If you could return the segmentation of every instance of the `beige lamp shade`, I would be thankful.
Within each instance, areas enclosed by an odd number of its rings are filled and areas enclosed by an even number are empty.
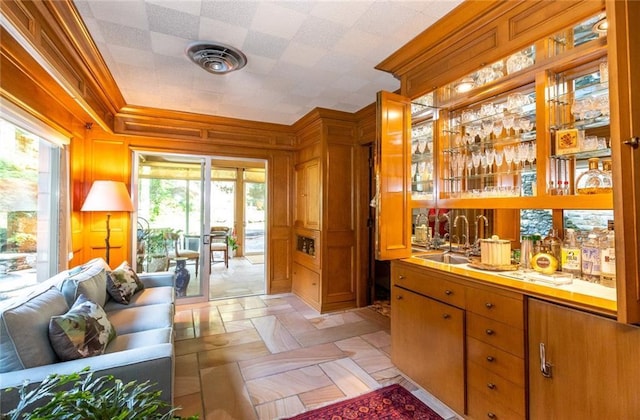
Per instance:
[[[124,183],[118,181],[98,180],[93,182],[92,186],[80,211],[101,211],[105,212],[114,211],[124,211],[131,212],[134,210],[131,198]]]

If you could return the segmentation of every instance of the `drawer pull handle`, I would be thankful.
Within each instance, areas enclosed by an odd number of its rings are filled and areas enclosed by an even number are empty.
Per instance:
[[[403,279],[405,279],[405,276],[403,275],[399,275],[398,278],[402,280]]]
[[[489,302],[487,302],[486,304],[485,302],[485,307],[488,309],[490,309],[494,307],[494,304]]]
[[[487,335],[492,335],[494,334],[494,330],[490,329],[488,329],[485,331]]]
[[[396,297],[397,300],[402,300],[403,298],[403,296],[401,295],[399,295],[397,296]]]
[[[314,286],[316,286],[318,284],[314,282],[314,283],[311,284]]]
[[[495,419],[497,418],[496,414],[492,412],[488,412],[487,415],[488,418],[491,419]]]
[[[488,383],[487,386],[490,389],[494,390],[496,389],[496,385],[492,383]]]
[[[448,295],[452,295],[453,293],[451,290],[447,289],[446,291],[445,289],[445,294]]]
[[[495,358],[492,356],[487,356],[486,359],[489,362],[494,362]]]
[[[443,314],[443,319],[448,319],[452,316],[449,314],[445,314],[447,313]]]

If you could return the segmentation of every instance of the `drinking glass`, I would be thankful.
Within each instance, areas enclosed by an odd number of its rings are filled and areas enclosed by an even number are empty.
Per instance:
[[[485,152],[486,159],[489,169],[489,173],[493,173],[492,167],[496,158],[496,153],[495,149],[486,149]]]
[[[507,115],[503,117],[502,122],[503,125],[506,131],[506,135],[509,136],[510,134],[510,130],[514,127],[515,119],[514,115]]]
[[[495,109],[493,103],[484,103],[486,104],[482,104],[480,111],[480,117],[482,118],[494,115],[495,111]]]
[[[418,143],[418,150],[421,154],[425,152],[427,143],[427,138],[423,136],[424,137],[419,138]]]
[[[478,171],[479,165],[480,167],[481,157],[480,152],[472,152],[472,160],[473,166],[475,170],[476,175],[479,175]]]
[[[511,164],[514,160],[515,156],[515,151],[513,146],[506,146],[503,151],[504,151],[504,158],[507,164],[507,173],[511,173]]]
[[[411,165],[411,175],[412,179],[414,178],[417,172],[417,163],[415,163]]]
[[[533,123],[529,120],[525,118],[521,118],[519,121],[519,127],[522,131],[524,133],[528,132],[529,130],[530,132],[533,127]]]
[[[503,163],[504,155],[502,150],[498,151],[496,151],[495,154],[496,172],[499,172],[501,167]]]
[[[494,129],[494,122],[491,120],[484,120],[482,123],[482,133],[483,137],[488,138],[493,131]]]

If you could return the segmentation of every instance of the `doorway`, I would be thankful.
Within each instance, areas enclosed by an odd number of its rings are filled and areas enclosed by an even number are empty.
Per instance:
[[[266,161],[224,158],[170,153],[135,151],[134,156],[134,178],[137,229],[135,234],[134,257],[139,272],[164,271],[176,272],[176,289],[178,297],[183,303],[198,302],[216,299],[262,294],[266,292],[265,248],[266,200],[257,200],[260,191],[266,191]],[[252,209],[250,229],[246,229],[248,209]],[[255,248],[255,238],[262,237],[262,248]],[[245,183],[245,172],[254,174]],[[262,210],[256,213],[256,201]],[[219,233],[221,228],[224,234],[221,240]],[[186,287],[182,278],[188,278]],[[248,260],[249,254],[254,261]]]

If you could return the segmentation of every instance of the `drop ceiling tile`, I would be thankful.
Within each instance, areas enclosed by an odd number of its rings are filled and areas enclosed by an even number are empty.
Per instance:
[[[258,1],[203,1],[201,9],[202,16],[228,23],[233,25],[237,25],[245,28],[249,28],[257,9],[258,5]]]
[[[178,11],[196,16],[200,16],[202,5],[202,1],[198,0],[144,0],[149,4],[153,4],[165,8],[172,9]]]
[[[377,35],[388,37],[403,26],[408,21],[412,18],[415,12],[402,6],[403,2],[394,2],[394,7],[388,7],[383,3],[373,3],[369,9],[363,14],[354,27],[363,31]]]
[[[195,16],[190,14],[148,3],[146,6],[147,10],[149,25],[149,30],[188,39],[197,39],[199,28],[199,16]]]
[[[277,60],[270,58],[260,56],[256,55],[247,55],[247,60],[246,71],[257,74],[266,75],[270,74],[277,65]]]
[[[331,51],[323,57],[316,65],[316,69],[334,72],[337,74],[343,74],[351,72],[355,67],[359,60],[358,58],[348,54],[333,52],[335,51]]]
[[[276,59],[279,59],[280,57],[286,49],[289,43],[286,39],[277,37],[264,33],[250,30],[241,49],[246,54],[253,54],[264,57]]]
[[[188,45],[192,42],[191,40],[162,33],[151,31],[150,36],[153,53],[162,55],[183,58],[181,57],[186,57],[185,50]]]
[[[99,21],[100,30],[106,43],[115,45],[128,47],[143,50],[149,50],[151,47],[149,32],[136,28],[129,27],[122,25],[106,21]]]
[[[221,43],[238,48],[242,46],[246,38],[248,32],[248,28],[233,25],[223,21],[204,17],[203,16],[200,20],[198,35],[198,40],[205,41],[211,41]]]
[[[281,6],[274,2],[259,2],[259,4],[251,24],[251,30],[260,32],[282,38],[291,39],[301,27],[307,16],[306,15]]]
[[[316,3],[310,14],[340,24],[350,27],[355,24],[366,11],[369,8],[372,1],[366,0],[360,1],[320,1]]]
[[[87,1],[90,9],[94,17],[99,20],[111,22],[130,27],[144,30],[148,29],[148,24],[144,0],[132,0],[117,4],[107,1]]]
[[[368,84],[368,80],[361,78],[353,76],[347,75],[343,75],[338,79],[330,86],[333,88],[342,89],[343,91],[350,92],[355,92]]]
[[[290,42],[289,45],[283,53],[280,60],[284,63],[292,63],[304,67],[314,67],[321,58],[328,53],[323,49],[305,45],[297,42]]]
[[[305,20],[304,24],[297,32],[293,38],[293,40],[307,45],[329,49],[339,41],[347,30],[346,26],[318,17],[311,16]]]
[[[143,69],[152,70],[153,68],[149,69],[149,64],[153,65],[153,53],[149,50],[143,50],[125,47],[126,46],[110,45],[107,50],[110,54],[110,60],[119,64],[123,64],[136,67],[140,71]]]
[[[338,52],[362,58],[368,56],[373,53],[377,53],[377,48],[383,41],[382,37],[357,29],[353,28],[346,32],[342,39],[337,42],[333,49]]]

